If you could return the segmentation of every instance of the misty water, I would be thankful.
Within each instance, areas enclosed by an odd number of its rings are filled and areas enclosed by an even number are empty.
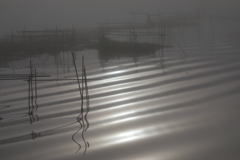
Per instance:
[[[89,124],[89,128],[83,132],[83,125],[77,118],[81,112],[81,99],[72,55],[72,51],[63,51],[57,54],[46,53],[23,59],[8,62],[8,67],[0,68],[0,158],[5,160],[16,159],[32,159],[36,160],[49,159],[114,159],[183,160],[189,159],[198,160],[236,160],[240,158],[239,151],[239,131],[240,63],[240,33],[237,29],[240,25],[240,21],[212,21],[208,17],[201,26],[176,27],[171,31],[175,34],[167,42],[171,47],[161,48],[150,54],[141,54],[141,56],[114,56],[104,59],[98,49],[88,49],[74,52],[75,61],[80,80],[82,76],[82,61],[83,55],[86,70],[90,109],[86,117]],[[34,77],[32,83],[33,88],[29,89],[30,59],[32,68],[36,68],[37,78],[36,89]],[[84,87],[83,114],[85,115],[87,111],[86,87]],[[17,73],[26,78],[16,78]],[[32,109],[32,114],[27,113]]]

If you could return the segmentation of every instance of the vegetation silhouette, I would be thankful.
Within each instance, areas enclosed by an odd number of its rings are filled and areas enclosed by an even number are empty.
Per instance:
[[[137,62],[140,57],[149,56],[155,56],[155,52],[166,47],[172,47],[170,46],[166,46],[162,44],[153,43],[143,42],[145,43],[129,42],[125,42],[121,41],[111,40],[103,35],[101,39],[99,40],[98,49],[98,58],[102,67],[105,68],[107,62],[111,59],[131,58],[136,65],[137,63]]]

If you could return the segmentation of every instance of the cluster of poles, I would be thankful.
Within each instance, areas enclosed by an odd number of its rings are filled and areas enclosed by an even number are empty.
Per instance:
[[[89,149],[89,142],[85,141],[84,134],[88,129],[90,125],[87,117],[90,110],[90,105],[87,80],[88,82],[84,60],[84,56],[82,56],[82,74],[80,78],[79,76],[76,64],[76,59],[73,52],[72,51],[72,56],[76,74],[77,79],[70,79],[71,80],[77,80],[79,91],[81,104],[80,111],[79,115],[77,117],[77,121],[73,124],[77,123],[80,125],[79,129],[73,134],[72,139],[79,147],[76,153],[83,147],[75,140],[75,136],[81,131],[82,140],[83,140],[85,147],[85,149],[83,154],[84,156],[88,147]],[[37,81],[50,81],[57,80],[55,79],[36,79],[39,77],[51,77],[48,75],[38,75],[35,67],[35,70],[30,59],[30,74],[15,74],[9,75],[11,74],[0,75],[0,80],[23,80],[28,82],[28,110],[27,115],[23,116],[29,116],[31,125],[34,122],[39,120],[39,117],[36,115],[34,115],[34,112],[38,110],[37,97],[38,99],[37,85]],[[41,134],[39,133],[35,133],[33,130],[31,134],[33,140],[37,137],[41,136]],[[56,79],[58,80],[69,80],[69,79]]]
[[[30,59],[30,74],[4,74],[0,75],[0,80],[22,80],[27,81],[29,85],[28,86],[28,111],[26,116],[29,116],[30,120],[30,124],[31,124],[37,120],[38,122],[39,118],[37,115],[34,115],[34,110],[35,112],[38,108],[37,101],[37,77],[51,77],[47,75],[37,75],[36,68],[34,72],[33,69],[32,64]],[[36,82],[33,82],[34,81]]]

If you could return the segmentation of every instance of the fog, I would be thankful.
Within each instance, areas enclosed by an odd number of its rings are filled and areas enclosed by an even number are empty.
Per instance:
[[[77,28],[92,27],[97,27],[98,23],[107,22],[127,22],[131,17],[130,12],[132,11],[152,14],[162,12],[184,12],[197,11],[199,7],[204,9],[205,12],[216,14],[239,14],[239,10],[240,2],[237,0],[67,0],[33,0],[0,0],[0,16],[1,24],[0,37],[11,34],[11,31],[23,30],[24,26],[28,30],[34,30],[48,28],[53,28],[57,27],[62,28],[72,27],[73,26]]]
[[[240,13],[239,9],[240,0],[0,0],[0,18],[1,22],[0,39],[0,151],[1,159],[7,160],[18,159],[55,159],[59,160],[72,159],[102,159],[106,160],[118,159],[207,160],[239,160],[239,138],[240,70]]]

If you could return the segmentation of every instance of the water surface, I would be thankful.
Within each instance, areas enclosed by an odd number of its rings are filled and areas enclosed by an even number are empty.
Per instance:
[[[17,61],[12,61],[9,68],[0,68],[0,75],[30,74],[30,60],[38,75],[48,75],[52,77],[37,77],[37,99],[33,95],[33,102],[29,101],[29,82],[21,79],[15,80],[0,80],[0,155],[4,160],[13,159],[113,159],[118,159],[181,160],[192,159],[196,160],[213,159],[224,160],[228,159],[235,160],[239,159],[239,129],[240,65],[240,55],[239,36],[224,34],[216,29],[213,36],[209,31],[199,35],[198,31],[192,28],[184,32],[176,31],[179,35],[171,43],[174,47],[157,50],[154,54],[148,54],[138,57],[112,57],[107,60],[100,58],[98,50],[94,49],[75,52],[78,73],[81,79],[82,73],[82,55],[84,59],[88,81],[88,90],[90,98],[90,110],[87,118],[90,125],[87,131],[83,132],[77,118],[81,111],[81,100],[71,51],[62,52],[54,56],[47,54]],[[32,115],[28,115],[29,104],[35,108]],[[83,105],[86,106],[86,98]]]

